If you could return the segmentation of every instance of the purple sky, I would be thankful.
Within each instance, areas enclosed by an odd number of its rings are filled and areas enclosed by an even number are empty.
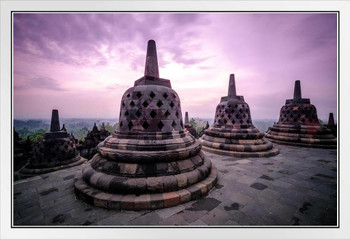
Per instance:
[[[320,119],[327,119],[330,111],[337,117],[337,14],[243,13],[212,13],[184,14],[165,13],[155,14],[147,13],[55,14],[14,14],[14,118],[50,118],[52,108],[60,109],[60,117],[118,118],[122,94],[139,78],[143,76],[147,41],[152,38],[157,42],[158,60],[160,67],[160,77],[170,79],[173,87],[180,97],[183,112],[188,111],[190,117],[213,118],[216,106],[219,102],[221,97],[227,95],[228,80],[231,73],[235,73],[237,94],[243,95],[250,108],[253,119],[271,118],[278,119],[280,109],[286,100],[293,97],[294,80],[301,80],[302,96],[311,99],[311,103],[315,105]]]

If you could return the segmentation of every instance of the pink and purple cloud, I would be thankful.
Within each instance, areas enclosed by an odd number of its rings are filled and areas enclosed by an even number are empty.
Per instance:
[[[295,79],[301,81],[303,98],[310,98],[312,103],[317,107],[319,119],[327,119],[330,112],[337,116],[337,15],[332,13],[145,13],[68,13],[64,14],[52,13],[39,14],[35,13],[15,13],[13,18],[14,28],[14,118],[48,118],[52,108],[59,108],[61,117],[109,117],[118,118],[121,96],[144,72],[146,46],[148,39],[154,39],[157,43],[158,57],[161,78],[171,79],[172,85],[181,98],[183,112],[188,111],[191,117],[212,118],[221,96],[227,95],[229,74],[235,73],[237,93],[244,96],[246,101],[250,106],[253,119],[269,118],[278,120],[279,111],[286,99],[292,97]]]

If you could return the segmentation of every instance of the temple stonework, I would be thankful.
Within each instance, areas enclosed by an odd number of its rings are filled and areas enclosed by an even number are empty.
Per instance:
[[[214,124],[206,130],[200,140],[203,146],[203,150],[216,154],[233,156],[238,157],[265,157],[277,155],[279,152],[279,148],[273,147],[272,143],[263,138],[265,134],[260,132],[252,123],[249,106],[244,100],[244,97],[236,94],[235,76],[231,73],[229,83],[228,96],[221,97],[221,100],[216,109]]]
[[[50,172],[78,165],[86,161],[86,160],[78,155],[76,149],[74,139],[72,139],[65,129],[65,125],[60,131],[60,126],[59,119],[58,110],[54,109],[52,112],[52,116],[51,120],[50,131],[46,132],[43,140],[40,141],[33,146],[33,154],[28,163],[18,172],[18,176],[22,178]]]
[[[99,130],[95,122],[94,125],[92,129],[92,131],[88,132],[83,142],[81,141],[78,143],[77,148],[80,153],[81,156],[88,159],[92,158],[97,152],[97,145],[108,137],[110,134],[105,128],[105,126],[103,122]]]
[[[189,119],[188,112],[185,112],[185,122],[184,127],[190,134],[196,138],[198,138],[197,132],[196,131],[194,127],[189,123]]]
[[[300,81],[295,81],[294,95],[293,99],[287,99],[285,105],[281,108],[279,121],[267,130],[266,137],[273,142],[281,144],[286,144],[298,146],[329,148],[336,148],[337,144],[336,138],[332,135],[331,130],[324,126],[322,126],[318,118],[316,107],[310,103],[310,99],[302,98]]]
[[[144,210],[170,207],[196,199],[205,195],[215,185],[217,178],[217,170],[201,151],[201,143],[190,134],[184,130],[179,96],[171,87],[170,80],[159,78],[158,64],[155,41],[149,40],[147,49],[145,75],[134,82],[134,87],[129,88],[122,96],[119,119],[119,124],[115,132],[98,145],[98,152],[81,172],[76,175],[75,190],[78,198],[96,206],[110,209],[139,210]]]

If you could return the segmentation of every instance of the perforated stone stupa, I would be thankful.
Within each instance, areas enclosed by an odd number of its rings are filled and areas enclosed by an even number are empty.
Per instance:
[[[294,95],[293,99],[287,99],[285,105],[281,108],[279,121],[271,127],[270,126],[266,134],[266,138],[276,143],[310,147],[331,148],[336,148],[337,143],[336,138],[332,135],[331,130],[321,124],[318,118],[316,107],[310,103],[310,99],[302,98],[300,81],[295,81]]]
[[[222,155],[226,155],[238,157],[265,157],[277,155],[280,149],[273,147],[272,143],[263,138],[265,134],[260,132],[252,123],[249,105],[244,100],[244,96],[238,96],[236,93],[235,78],[233,73],[230,76],[228,92],[228,96],[222,97],[220,102],[216,108],[215,119],[213,125],[206,130],[200,140],[203,146],[203,150]]]
[[[58,110],[54,109],[52,112],[52,116],[51,120],[50,131],[45,133],[44,139],[35,144],[33,148],[33,155],[30,159],[28,164],[27,164],[19,171],[18,175],[22,178],[50,172],[78,165],[86,161],[86,159],[79,156],[76,150],[74,139],[67,133],[64,125],[60,131],[60,126]]]
[[[147,50],[145,76],[135,81],[134,86],[128,89],[124,94],[121,101],[119,124],[115,132],[98,145],[98,152],[82,171],[76,176],[75,189],[78,197],[86,202],[103,208],[133,210],[143,210],[170,207],[193,200],[205,195],[216,184],[217,172],[210,160],[206,159],[201,151],[201,143],[184,130],[179,96],[171,87],[170,80],[159,78],[158,66],[155,41],[149,40]]]

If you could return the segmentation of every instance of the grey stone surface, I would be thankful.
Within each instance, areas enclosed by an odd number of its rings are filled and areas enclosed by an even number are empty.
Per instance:
[[[138,211],[137,212],[129,211],[108,210],[92,206],[76,199],[73,184],[75,179],[68,177],[79,172],[84,165],[74,167],[14,182],[13,209],[14,226],[29,225],[52,225],[56,226],[69,225],[101,225],[118,226],[129,225],[133,226],[142,225],[167,226],[197,226],[218,225],[229,226],[252,225],[324,225],[331,226],[337,224],[337,188],[336,151],[327,149],[313,149],[288,146],[280,146],[281,152],[279,156],[268,158],[251,158],[240,160],[234,158],[206,153],[205,154],[216,166],[219,172],[218,184],[210,191],[206,197],[177,206],[163,209]],[[260,183],[266,185],[266,189],[258,190],[249,186],[255,183]],[[278,171],[292,172],[285,174]]]

